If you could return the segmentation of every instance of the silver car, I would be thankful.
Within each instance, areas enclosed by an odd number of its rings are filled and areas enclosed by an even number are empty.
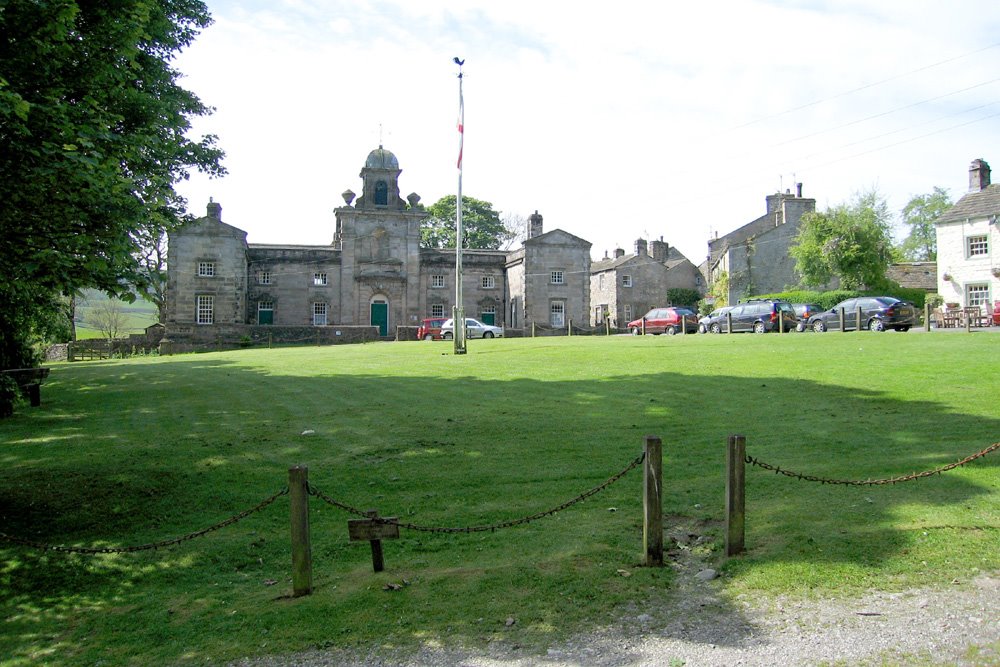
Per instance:
[[[485,324],[473,318],[465,318],[466,330],[466,339],[479,338],[484,338],[503,337],[503,328]],[[453,338],[454,332],[454,320],[450,318],[441,325],[441,334],[442,338],[449,340]]]

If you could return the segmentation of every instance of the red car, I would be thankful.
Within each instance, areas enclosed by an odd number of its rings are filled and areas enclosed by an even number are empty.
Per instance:
[[[442,339],[441,330],[441,325],[449,318],[441,317],[439,318],[427,318],[422,320],[417,332],[417,340],[438,340]]]
[[[992,316],[992,322],[994,326],[1000,326],[1000,301],[995,301]]]
[[[671,335],[678,333],[683,325],[684,333],[696,333],[698,329],[698,317],[691,309],[676,307],[667,307],[663,308],[653,308],[642,317],[627,324],[628,330],[634,335],[639,335],[643,333],[643,322],[645,322],[645,332],[653,334],[665,333]]]

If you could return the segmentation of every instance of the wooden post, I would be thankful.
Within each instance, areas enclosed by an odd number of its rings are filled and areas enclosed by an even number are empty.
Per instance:
[[[271,349],[272,347],[272,335],[269,331],[268,336],[268,349]]]
[[[845,308],[839,308],[839,320],[840,328],[841,332],[846,332],[846,323]]]
[[[381,539],[370,540],[372,557],[373,569],[374,572],[380,572],[384,570],[384,560]],[[374,509],[366,511],[366,515],[371,518],[374,519],[378,518],[378,511]]]
[[[744,551],[745,539],[745,435],[731,435],[728,440],[727,459],[726,504],[726,556],[735,555]]]
[[[641,318],[641,332],[643,336],[646,335],[646,322],[645,317]]]
[[[572,336],[573,335],[572,330],[573,323],[571,317],[568,321],[568,336]]]
[[[40,383],[36,382],[33,382],[26,385],[25,389],[28,395],[30,406],[35,407],[40,407]]]
[[[644,436],[644,456],[643,538],[646,566],[657,567],[663,566],[663,532],[662,509],[662,444],[660,438],[653,436]]]
[[[862,322],[862,308],[860,304],[856,307],[856,315],[857,331],[863,331]]]
[[[930,305],[925,302],[924,309],[924,318],[925,330],[930,333],[931,330]]]
[[[291,512],[292,572],[293,588],[293,596],[298,597],[310,594],[312,589],[311,552],[308,509],[308,468],[304,466],[295,466],[289,469],[289,489]]]
[[[533,339],[536,335],[535,323],[533,320],[531,323],[531,336]]]
[[[608,336],[610,336],[610,318],[605,316],[606,334]]]
[[[965,320],[965,327],[967,332],[971,333],[971,327],[972,319],[971,314],[967,311],[963,311],[963,316]]]
[[[731,312],[727,311],[726,315],[727,329],[727,334],[731,334],[732,332],[732,317]]]

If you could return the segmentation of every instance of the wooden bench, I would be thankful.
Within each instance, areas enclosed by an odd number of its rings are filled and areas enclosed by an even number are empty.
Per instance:
[[[13,378],[21,390],[28,398],[31,406],[36,407],[40,405],[40,385],[49,374],[50,368],[23,368],[21,369],[12,369],[0,370],[0,374]]]

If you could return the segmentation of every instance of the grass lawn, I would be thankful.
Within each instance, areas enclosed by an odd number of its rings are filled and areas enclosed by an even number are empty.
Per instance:
[[[470,340],[468,355],[455,357],[450,343],[422,342],[244,351],[55,365],[42,390],[43,405],[0,422],[0,532],[39,542],[95,547],[143,544],[196,531],[246,509],[286,486],[289,466],[308,465],[311,484],[335,499],[423,525],[466,526],[510,520],[558,505],[612,476],[640,453],[644,434],[659,435],[664,443],[664,512],[669,525],[690,524],[709,539],[698,546],[720,571],[726,596],[832,595],[951,582],[1000,568],[1000,452],[941,475],[891,486],[855,487],[820,485],[747,468],[747,554],[727,561],[723,555],[725,441],[732,432],[747,436],[747,454],[785,468],[823,477],[858,479],[890,477],[946,465],[1000,440],[1000,334],[854,333]],[[319,647],[414,646],[422,642],[481,645],[490,640],[531,647],[605,624],[674,590],[674,570],[641,567],[641,468],[597,496],[546,519],[496,532],[447,535],[402,531],[401,539],[383,542],[387,571],[373,575],[368,544],[347,541],[347,512],[310,500],[315,593],[291,599],[288,502],[285,498],[236,524],[170,548],[127,554],[90,556],[47,552],[0,542],[0,665],[197,664]]]

